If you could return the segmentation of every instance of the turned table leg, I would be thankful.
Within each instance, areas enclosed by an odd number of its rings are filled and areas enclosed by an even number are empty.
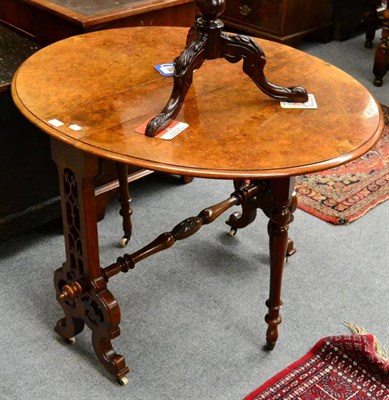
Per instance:
[[[85,324],[91,329],[93,346],[96,354],[102,364],[121,383],[126,383],[126,375],[129,371],[122,356],[117,354],[112,347],[111,340],[120,335],[120,308],[114,297],[107,289],[107,282],[100,267],[98,241],[95,197],[93,180],[98,173],[98,166],[97,157],[83,152],[54,139],[51,140],[52,156],[58,168],[65,244],[66,250],[66,260],[61,267],[55,273],[54,281],[57,294],[57,300],[64,311],[64,317],[58,321],[55,330],[59,335],[68,341],[74,341],[74,337],[83,330]]]
[[[270,286],[269,297],[266,303],[268,309],[268,313],[265,318],[268,325],[266,337],[268,349],[273,349],[278,338],[278,325],[281,324],[282,319],[280,314],[280,310],[282,306],[281,293],[283,269],[288,251],[290,246],[288,236],[288,231],[289,223],[293,220],[292,215],[296,207],[296,200],[293,196],[294,178],[282,178],[270,180],[270,197],[271,201],[270,210],[270,219],[268,227],[269,235],[270,261]]]

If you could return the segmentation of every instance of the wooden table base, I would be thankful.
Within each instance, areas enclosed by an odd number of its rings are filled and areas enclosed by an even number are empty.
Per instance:
[[[281,296],[282,277],[285,258],[294,252],[293,243],[288,238],[288,225],[292,222],[297,200],[293,191],[294,181],[292,177],[247,182],[243,180],[235,181],[235,190],[229,198],[200,212],[198,216],[188,218],[174,227],[172,231],[163,233],[151,243],[132,254],[126,254],[111,265],[105,268],[100,267],[93,178],[98,174],[98,158],[52,138],[52,156],[58,167],[61,194],[64,231],[66,250],[66,262],[56,271],[54,280],[58,301],[66,315],[58,321],[55,331],[69,342],[73,342],[76,335],[81,332],[86,324],[92,330],[92,341],[95,352],[102,365],[122,384],[127,384],[126,375],[129,371],[123,356],[116,353],[110,342],[120,334],[120,308],[115,298],[107,287],[108,280],[120,272],[127,272],[142,260],[158,252],[171,247],[176,241],[190,237],[204,225],[212,222],[223,213],[233,206],[240,205],[243,212],[232,214],[227,222],[235,232],[254,221],[258,209],[262,209],[269,218],[268,230],[270,243],[270,292],[267,302],[268,312],[265,318],[268,325],[266,339],[268,348],[273,349],[278,337],[278,326],[281,322],[280,310],[282,305]]]

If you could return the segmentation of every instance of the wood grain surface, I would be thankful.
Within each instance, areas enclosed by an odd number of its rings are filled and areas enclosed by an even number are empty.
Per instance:
[[[383,128],[382,114],[376,101],[360,83],[332,65],[292,48],[277,43],[255,39],[263,47],[267,60],[265,75],[274,83],[284,86],[303,86],[317,98],[318,110],[283,109],[278,102],[264,95],[243,72],[240,63],[232,64],[223,59],[207,61],[194,75],[194,80],[177,120],[190,124],[187,129],[170,141],[146,137],[136,132],[136,128],[161,110],[170,96],[173,82],[172,78],[161,76],[154,68],[155,64],[173,61],[185,47],[187,28],[146,27],[106,30],[69,38],[46,47],[29,58],[18,70],[13,82],[13,98],[22,113],[45,132],[62,141],[96,155],[149,169],[195,176],[221,178],[265,178],[297,175],[326,169],[349,161],[362,155],[376,143]],[[47,121],[59,119],[65,125],[55,128]],[[82,129],[75,131],[68,127],[74,123]]]

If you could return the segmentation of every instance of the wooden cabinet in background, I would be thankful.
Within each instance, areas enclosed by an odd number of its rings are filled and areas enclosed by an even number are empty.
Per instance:
[[[157,0],[153,1],[125,0],[90,0],[86,1],[68,0],[1,0],[0,13],[0,23],[28,37],[36,43],[43,45],[47,45],[56,41],[81,33],[111,28],[130,26],[192,26],[195,16],[195,0]]]
[[[334,39],[342,41],[348,39],[353,31],[360,25],[362,20],[367,16],[371,7],[372,0],[337,0],[335,3],[334,28]]]
[[[324,40],[331,40],[333,28],[334,6],[334,0],[324,0],[318,1],[304,0],[226,0],[226,9],[222,16],[226,26],[238,30],[257,36],[289,44],[293,44],[308,34],[315,34]]]
[[[222,17],[227,29],[235,30],[256,36],[292,45],[307,36],[312,36],[319,40],[326,42],[334,39],[341,40],[347,39],[368,13],[370,0],[322,0],[318,1],[308,0],[226,0],[226,9]]]

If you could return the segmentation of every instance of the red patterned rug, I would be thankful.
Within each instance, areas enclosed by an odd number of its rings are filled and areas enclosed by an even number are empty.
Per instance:
[[[374,350],[374,335],[348,335],[328,337],[320,340],[310,352],[302,358],[265,383],[259,388],[245,398],[244,400],[389,400],[389,362],[377,356]]]
[[[296,178],[296,191],[298,195],[298,207],[303,210],[319,218],[334,224],[347,224],[362,216],[372,208],[389,198],[389,107],[382,106],[385,117],[385,126],[383,134],[376,146],[362,157],[347,164],[316,174],[303,175]]]

